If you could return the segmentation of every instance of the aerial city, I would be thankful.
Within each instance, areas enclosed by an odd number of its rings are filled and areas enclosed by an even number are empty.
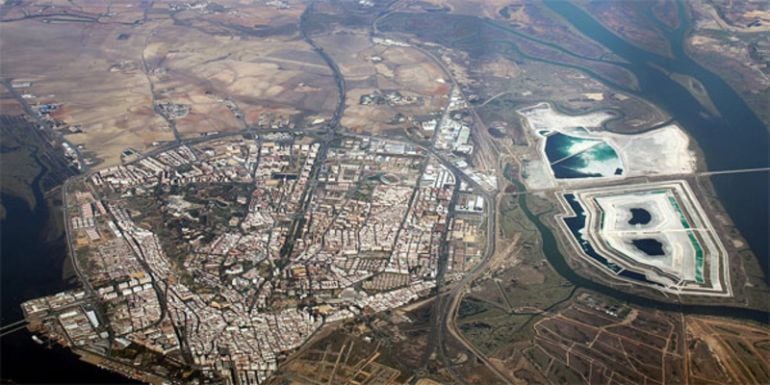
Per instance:
[[[693,384],[770,384],[770,3],[764,0],[190,0],[5,0],[0,7],[0,384],[179,384],[276,385]]]

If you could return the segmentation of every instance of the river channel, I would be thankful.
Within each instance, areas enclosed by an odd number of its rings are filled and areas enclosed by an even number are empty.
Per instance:
[[[582,33],[605,46],[629,62],[624,66],[640,79],[641,94],[664,109],[687,130],[703,150],[709,170],[724,170],[766,167],[770,164],[768,157],[770,145],[767,128],[739,96],[720,78],[697,64],[685,54],[682,44],[686,32],[690,27],[690,22],[684,16],[679,3],[681,28],[666,34],[675,54],[673,59],[655,55],[624,41],[605,28],[581,9],[567,2],[547,0],[547,5],[566,19]],[[736,225],[751,246],[764,270],[766,281],[768,258],[768,186],[770,179],[766,172],[715,177],[712,180],[720,199]],[[663,302],[623,292],[595,282],[577,274],[569,267],[559,249],[553,231],[526,207],[527,194],[521,194],[518,201],[528,218],[535,224],[542,235],[544,254],[552,266],[563,276],[575,285],[639,305],[663,310],[705,315],[726,316],[770,323],[770,312],[727,306],[687,305]],[[683,87],[655,67],[685,74],[697,79],[705,86],[722,117],[707,117],[697,100]]]
[[[582,9],[566,1],[546,0],[547,6],[563,17],[579,31],[591,39],[603,45],[629,63],[622,65],[637,77],[641,88],[639,95],[651,101],[669,113],[695,140],[702,150],[709,170],[728,170],[770,167],[770,139],[768,129],[736,92],[721,78],[698,64],[686,54],[684,44],[686,36],[693,24],[686,16],[685,5],[678,1],[679,19],[679,28],[664,33],[674,57],[666,57],[648,52],[622,39],[607,29]],[[770,283],[770,259],[768,248],[768,217],[770,172],[712,176],[713,184],[726,210],[756,255],[763,270],[766,282]],[[661,69],[690,76],[698,80],[705,88],[717,109],[721,117],[710,117],[695,98],[681,85],[666,75]],[[651,18],[651,11],[646,17]]]
[[[30,299],[52,294],[76,287],[77,283],[63,280],[62,274],[66,253],[66,244],[60,228],[53,223],[47,202],[40,187],[40,181],[48,170],[38,161],[42,169],[29,187],[35,198],[36,204],[31,208],[24,199],[6,194],[1,195],[7,216],[0,223],[0,252],[2,263],[0,281],[2,297],[1,322],[5,326],[22,319],[21,303]],[[67,349],[54,344],[49,347],[33,342],[32,336],[25,328],[3,336],[0,342],[0,354],[2,361],[0,372],[0,383],[7,383],[116,384],[134,383],[123,377],[79,360],[77,356]]]

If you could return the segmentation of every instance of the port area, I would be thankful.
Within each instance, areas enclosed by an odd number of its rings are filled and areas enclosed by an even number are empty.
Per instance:
[[[637,134],[620,134],[603,130],[604,124],[615,117],[610,111],[595,111],[580,115],[570,115],[557,111],[550,103],[544,102],[517,110],[525,126],[529,127],[527,134],[532,150],[523,160],[523,178],[528,188],[537,189],[585,185],[602,181],[622,180],[629,177],[684,174],[695,171],[697,164],[696,154],[690,150],[690,137],[676,124],[665,125]]]
[[[561,196],[560,200],[566,213],[559,216],[559,222],[566,233],[570,234],[569,243],[578,256],[595,266],[615,280],[646,286],[671,294],[728,297],[733,295],[730,282],[728,253],[705,212],[686,180],[672,180],[660,182],[574,190]]]

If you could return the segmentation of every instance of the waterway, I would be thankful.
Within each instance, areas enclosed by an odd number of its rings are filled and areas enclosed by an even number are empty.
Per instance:
[[[628,62],[624,66],[638,78],[641,90],[638,94],[661,107],[686,129],[702,149],[709,170],[725,170],[766,167],[770,166],[770,138],[767,127],[762,123],[739,95],[721,78],[693,61],[685,52],[684,41],[692,23],[686,16],[683,2],[678,2],[680,25],[675,31],[666,31],[665,36],[672,48],[673,57],[666,57],[648,52],[622,39],[607,29],[582,9],[569,2],[554,0],[546,0],[548,7],[562,16],[580,32],[603,45]],[[712,182],[726,210],[756,255],[765,275],[766,282],[770,283],[770,262],[768,236],[768,217],[770,173],[752,173],[713,177]],[[689,75],[697,80],[705,87],[721,117],[711,117],[691,94],[681,85],[667,76],[661,70]]]
[[[52,221],[49,208],[40,188],[40,181],[48,170],[41,164],[42,169],[30,187],[36,199],[36,206],[31,208],[24,199],[2,193],[2,201],[6,211],[6,218],[0,222],[0,279],[2,310],[0,322],[3,326],[23,319],[20,304],[26,300],[51,294],[74,287],[77,283],[63,280],[62,274],[66,253],[65,239],[60,226],[56,226]],[[133,383],[125,378],[81,361],[67,349],[54,345],[49,347],[35,343],[27,330],[23,329],[0,338],[0,355],[2,359],[0,370],[0,383],[120,384]]]

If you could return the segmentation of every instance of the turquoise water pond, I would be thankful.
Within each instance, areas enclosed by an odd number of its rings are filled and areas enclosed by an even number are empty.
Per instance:
[[[557,132],[546,136],[546,143],[545,150],[547,158],[556,178],[562,179],[596,177],[603,177],[623,174],[623,165],[617,153],[605,140],[576,137]]]

